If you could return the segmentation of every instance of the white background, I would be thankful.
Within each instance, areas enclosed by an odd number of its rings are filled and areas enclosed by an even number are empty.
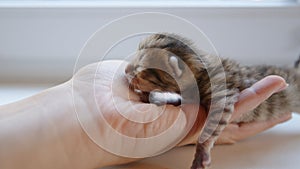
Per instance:
[[[25,3],[14,4],[8,3],[0,3],[0,82],[19,83],[27,82],[48,83],[59,83],[68,79],[71,77],[74,63],[81,48],[92,33],[105,24],[120,17],[137,12],[165,12],[185,18],[196,25],[205,32],[214,44],[221,56],[229,57],[237,60],[245,64],[265,64],[292,65],[300,53],[300,7],[296,3],[278,4],[245,5],[235,4],[224,5],[192,4],[187,3],[181,4],[171,3],[155,4],[132,4],[104,3],[86,4],[78,3],[53,4],[35,3],[31,4]],[[123,58],[121,54],[119,58]]]
[[[296,3],[254,4],[222,4],[198,3],[192,4],[186,3],[143,3],[139,4],[133,3],[124,4],[114,3],[66,3],[62,4],[48,3],[28,3],[24,2],[12,3],[0,3],[0,105],[11,102],[36,93],[53,85],[63,82],[71,77],[77,55],[87,39],[100,27],[114,19],[137,12],[167,12],[187,19],[204,31],[214,44],[220,54],[237,60],[244,64],[263,64],[292,65],[294,60],[300,55],[300,7]],[[298,115],[292,121],[276,127],[269,131],[232,146],[217,146],[213,151],[213,168],[251,168],[255,169],[270,168],[275,169],[280,168],[295,169],[299,168],[299,134],[300,128]],[[191,163],[195,147],[185,147],[173,150],[163,155],[128,165],[130,169],[140,165],[156,164],[164,167],[183,168],[188,167]],[[122,50],[117,57],[122,58]],[[127,168],[124,166],[119,168]]]

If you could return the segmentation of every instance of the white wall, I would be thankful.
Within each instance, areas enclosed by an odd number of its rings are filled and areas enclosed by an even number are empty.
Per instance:
[[[145,7],[134,8],[128,7],[99,7],[65,7],[61,8],[53,7],[28,7],[24,8],[14,7],[4,7],[0,8],[0,82],[18,82],[27,81],[50,82],[58,82],[63,81],[71,77],[74,63],[81,48],[90,35],[100,27],[112,20],[122,16],[136,12],[150,11],[171,13],[187,19],[204,31],[214,44],[220,54],[240,61],[247,64],[258,64],[262,63],[283,65],[292,64],[300,53],[300,6],[272,7],[187,7],[183,8],[177,7],[167,8],[153,7],[149,8]]]

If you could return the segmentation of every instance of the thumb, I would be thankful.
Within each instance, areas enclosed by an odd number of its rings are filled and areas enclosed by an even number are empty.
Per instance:
[[[283,78],[279,76],[274,75],[270,75],[257,82],[249,88],[248,88],[244,90],[240,93],[239,100],[235,105],[235,110],[232,116],[231,120],[237,119],[242,116],[242,114],[250,111],[257,107],[260,104],[269,97],[276,92],[280,91],[284,89],[288,86]]]

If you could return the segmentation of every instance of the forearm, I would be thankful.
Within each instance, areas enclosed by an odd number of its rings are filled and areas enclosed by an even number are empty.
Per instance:
[[[71,88],[70,84],[68,83],[50,89],[39,94],[18,102],[0,107],[0,168],[4,169],[19,168],[69,168],[76,169],[93,168],[108,164],[113,158],[113,156],[103,151],[93,143],[90,140],[81,128],[77,120],[75,111],[73,110]]]

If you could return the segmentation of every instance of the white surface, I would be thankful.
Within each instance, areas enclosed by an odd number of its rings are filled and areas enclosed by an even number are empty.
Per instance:
[[[17,101],[35,94],[39,92],[52,86],[54,85],[46,84],[1,84],[0,82],[0,105],[2,105]]]
[[[293,119],[286,123],[277,126],[270,130],[251,138],[233,145],[219,146],[215,146],[212,153],[213,160],[211,169],[299,169],[300,155],[300,115],[294,115]],[[114,167],[107,167],[102,169],[180,169],[188,169],[194,154],[194,146],[185,146],[187,147],[177,148],[159,156],[150,158],[127,165]],[[29,85],[22,86],[10,85],[2,85],[0,88],[0,105],[21,99],[22,98],[27,97],[47,88],[53,85],[35,85],[31,86]]]
[[[75,8],[87,7],[85,8],[106,7],[127,7],[131,8],[134,7],[138,8],[143,7],[199,7],[270,7],[291,6],[297,4],[297,0],[265,0],[261,1],[249,0],[225,0],[227,1],[221,0],[191,0],[187,1],[183,0],[163,0],[165,1],[155,0],[150,1],[144,0],[88,0],[84,1],[80,0],[66,0],[62,1],[44,0],[30,1],[32,2],[16,0],[8,1],[0,1],[0,7],[18,8],[31,7],[35,7],[42,8],[40,7],[49,8],[64,8],[68,7]]]

